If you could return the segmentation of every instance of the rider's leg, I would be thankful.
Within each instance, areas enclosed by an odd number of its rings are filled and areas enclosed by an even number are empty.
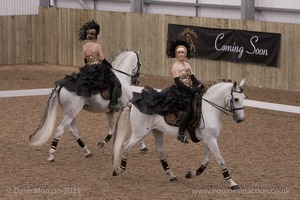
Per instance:
[[[109,109],[117,111],[121,110],[120,109],[120,105],[118,104],[119,90],[120,86],[121,88],[121,84],[117,77],[115,75],[115,77],[112,84],[113,84],[111,88],[112,88],[111,96],[111,100],[109,104]]]
[[[183,113],[181,118],[181,122],[179,126],[179,129],[177,138],[180,142],[184,144],[189,142],[186,140],[185,131],[187,127],[190,117],[191,112],[191,108],[190,105],[186,105],[184,108]]]

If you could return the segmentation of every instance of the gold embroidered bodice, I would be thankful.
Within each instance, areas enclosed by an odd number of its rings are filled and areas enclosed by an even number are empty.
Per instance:
[[[88,55],[85,56],[85,57],[87,61],[87,64],[100,64],[102,62],[99,57],[98,54],[92,53],[94,54]]]
[[[192,87],[191,72],[191,70],[189,69],[184,68],[184,69],[179,70],[179,77],[180,81],[182,81],[186,86],[191,87]]]

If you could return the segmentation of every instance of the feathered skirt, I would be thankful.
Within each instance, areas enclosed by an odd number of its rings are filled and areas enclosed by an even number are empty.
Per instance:
[[[133,95],[132,103],[143,113],[151,115],[154,114],[166,115],[168,112],[184,110],[185,106],[190,106],[192,101],[192,95],[187,91],[180,88],[176,85],[175,84],[171,86],[160,91],[160,92],[152,88],[153,87],[146,86],[142,89],[141,93],[134,92]]]
[[[85,65],[84,67],[80,68],[80,72],[78,73],[74,73],[70,75],[66,75],[65,78],[60,80],[56,81],[56,85],[64,86],[68,91],[75,92],[80,96],[89,97],[96,94],[100,93],[102,90],[107,89],[111,91],[113,84],[114,79],[115,80],[116,76],[108,66],[102,63],[101,64]]]

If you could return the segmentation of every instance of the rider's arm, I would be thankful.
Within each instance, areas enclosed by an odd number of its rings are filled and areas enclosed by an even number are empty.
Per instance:
[[[191,76],[191,78],[192,82],[197,85],[202,85],[202,84],[194,75],[193,73]]]
[[[190,93],[194,93],[194,90],[191,88],[185,85],[179,78],[180,77],[176,77],[175,79],[174,77],[175,84],[179,87],[183,89],[188,91]]]
[[[189,63],[185,63],[187,67],[191,70],[192,76],[191,74],[191,79],[193,83],[194,84],[198,86],[196,87],[203,89],[204,87],[204,85],[194,76],[193,72]]]
[[[112,63],[110,63],[104,58],[102,61],[104,64],[111,68],[113,68],[111,64]]]

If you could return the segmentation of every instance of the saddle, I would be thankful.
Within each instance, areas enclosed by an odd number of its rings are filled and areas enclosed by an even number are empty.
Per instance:
[[[199,127],[202,113],[201,106],[202,108],[202,94],[196,93],[192,100],[192,115],[187,128],[189,131],[191,138],[194,142],[198,142],[193,130],[194,130]],[[182,112],[183,111],[177,110],[173,111],[171,111],[164,115],[164,119],[166,123],[172,126],[180,127],[179,126],[181,122]],[[193,135],[190,134],[192,133]]]
[[[101,95],[103,99],[108,100],[110,100],[111,97],[111,93],[109,89],[107,88],[105,89],[104,89],[100,91],[100,95]]]
[[[100,92],[99,92],[103,99],[107,100],[111,100],[111,88],[107,88],[100,90]],[[118,94],[117,98],[120,98],[122,95],[122,89],[120,88],[118,88]]]

